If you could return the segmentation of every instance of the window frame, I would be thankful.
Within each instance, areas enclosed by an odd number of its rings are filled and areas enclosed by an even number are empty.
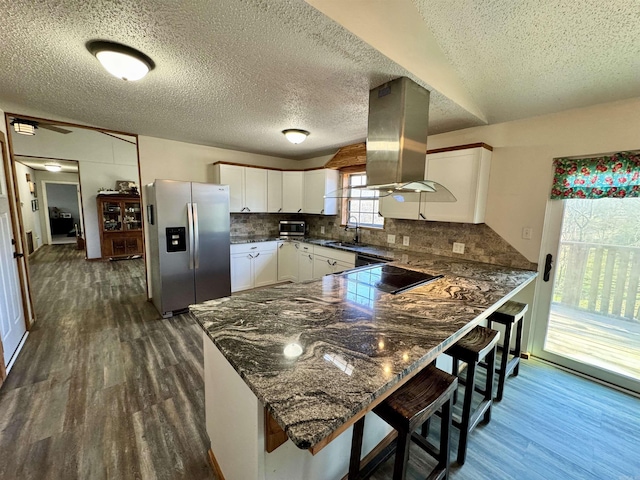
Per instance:
[[[350,179],[351,175],[366,175],[366,171],[364,166],[354,166],[342,169],[341,170],[341,185],[344,190],[350,190]],[[346,226],[350,216],[349,203],[350,197],[342,197],[341,212],[341,226]],[[384,229],[384,218],[382,218],[382,224],[378,225],[372,224],[359,224],[359,228],[371,229],[372,230],[379,231]],[[379,209],[373,212],[374,216],[379,214]],[[373,197],[379,202],[380,197]]]

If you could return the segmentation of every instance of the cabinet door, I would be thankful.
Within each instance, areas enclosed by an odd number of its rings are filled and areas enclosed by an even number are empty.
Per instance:
[[[324,209],[325,179],[324,171],[322,170],[304,171],[304,213],[315,214],[321,214]]]
[[[429,194],[422,195],[421,213],[428,220],[467,223],[480,223],[484,222],[490,165],[490,152],[483,148],[474,148],[437,154],[427,155],[427,178],[442,184],[456,197],[457,202],[429,202]]]
[[[216,179],[217,182],[224,185],[229,185],[230,205],[230,212],[240,212],[245,207],[244,202],[245,193],[244,188],[245,183],[244,178],[244,167],[232,165],[219,164],[219,174]]]
[[[299,256],[298,281],[305,281],[313,279],[313,262],[314,264],[313,254],[301,250],[298,254]]]
[[[338,261],[336,265],[333,268],[333,273],[338,273],[355,267],[355,263],[352,264]]]
[[[379,199],[379,207],[381,215],[386,218],[405,219],[415,220],[420,218],[420,193],[395,193]]]
[[[248,289],[253,288],[253,278],[252,267],[253,265],[251,255],[247,253],[240,253],[238,254],[231,255],[231,291],[235,292]]]
[[[304,177],[304,172],[300,171],[289,171],[285,172],[282,172],[283,188],[283,213],[303,213],[303,207]]]
[[[270,251],[262,251],[254,254],[253,264],[254,274],[254,287],[258,287],[275,284],[278,276],[277,269],[278,265],[277,258],[277,253],[274,249]]]
[[[329,258],[316,255],[314,255],[313,268],[313,279],[319,279],[328,274],[334,273],[334,269],[337,265],[337,261]]]
[[[245,179],[244,189],[245,199],[244,204],[245,212],[249,212],[258,213],[267,212],[267,170],[265,169],[251,168],[245,167],[244,171]]]
[[[278,281],[297,281],[298,267],[298,250],[293,242],[279,242],[277,257],[278,263]]]
[[[267,212],[272,213],[280,213],[282,210],[282,195],[283,191],[282,172],[274,170],[267,170]]]

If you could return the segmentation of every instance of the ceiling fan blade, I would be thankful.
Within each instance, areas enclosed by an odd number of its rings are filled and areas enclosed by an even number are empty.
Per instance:
[[[45,129],[59,133],[64,134],[72,133],[72,131],[70,130],[64,129],[50,124],[39,122],[38,126],[41,128]]]

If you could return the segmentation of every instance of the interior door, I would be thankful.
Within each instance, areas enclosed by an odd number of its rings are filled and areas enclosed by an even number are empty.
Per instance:
[[[26,327],[20,295],[19,279],[16,262],[13,256],[14,250],[12,242],[12,234],[8,200],[6,196],[0,196],[0,320],[0,332],[3,348],[4,365],[9,364],[26,332]]]
[[[638,288],[640,273],[640,239],[638,234],[640,222],[640,199],[603,199],[593,200],[574,199],[570,200],[548,200],[540,262],[543,279],[536,293],[537,318],[533,344],[533,354],[560,365],[632,391],[640,392],[640,293]]]

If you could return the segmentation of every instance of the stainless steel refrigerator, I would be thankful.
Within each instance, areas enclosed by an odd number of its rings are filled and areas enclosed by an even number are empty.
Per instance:
[[[153,303],[164,318],[185,310],[189,305],[230,295],[230,241],[229,186],[166,180],[155,180],[155,182],[146,186],[147,206],[147,218],[150,230],[150,249],[151,295]]]

